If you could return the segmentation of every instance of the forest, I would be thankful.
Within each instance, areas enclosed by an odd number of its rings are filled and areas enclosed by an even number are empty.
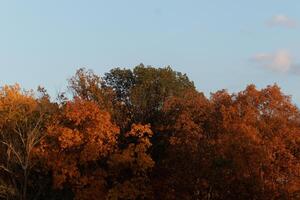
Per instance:
[[[40,86],[36,90],[23,88],[19,85],[3,85],[0,90],[0,199],[9,200],[141,200],[155,199],[164,200],[279,200],[300,199],[300,110],[292,101],[290,96],[283,94],[279,86],[275,84],[259,89],[253,84],[249,85],[242,91],[230,94],[225,88],[213,93],[208,97],[196,89],[194,83],[184,74],[167,67],[158,68],[141,64],[132,68],[113,68],[102,76],[96,74],[91,70],[80,68],[68,80],[67,89],[56,97],[50,96],[46,89]]]

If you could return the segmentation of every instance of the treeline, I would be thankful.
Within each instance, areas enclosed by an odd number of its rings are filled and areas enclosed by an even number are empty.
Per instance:
[[[61,94],[54,102],[45,89],[40,87],[36,92],[23,90],[19,85],[3,86],[0,91],[0,199],[32,199],[57,200],[61,199],[94,200],[108,199],[115,200],[169,199],[192,200],[196,199],[217,200],[239,199],[268,200],[300,199],[300,113],[298,108],[291,103],[290,97],[283,94],[277,84],[260,90],[253,85],[238,93],[231,94],[224,90],[214,93],[208,98],[196,90],[192,81],[184,74],[174,71],[170,68],[156,68],[140,65],[132,69],[115,68],[101,77],[89,70],[79,69],[69,81],[68,87],[72,95]]]

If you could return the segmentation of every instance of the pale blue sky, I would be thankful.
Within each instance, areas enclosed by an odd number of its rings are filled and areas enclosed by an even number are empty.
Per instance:
[[[100,75],[114,67],[131,67],[142,63],[146,65],[163,66],[170,65],[176,70],[184,72],[194,81],[198,89],[208,94],[217,90],[225,88],[232,92],[244,89],[247,84],[253,83],[260,87],[264,87],[269,84],[278,83],[286,94],[293,95],[293,101],[299,105],[300,97],[299,83],[300,79],[300,0],[253,0],[249,1],[227,0],[197,0],[193,1],[185,0],[153,0],[149,1],[139,0],[94,0],[62,0],[40,1],[2,0],[0,4],[0,85],[18,82],[25,88],[35,88],[39,85],[44,85],[52,95],[64,89],[66,84],[66,79],[73,75],[78,67],[91,68]]]

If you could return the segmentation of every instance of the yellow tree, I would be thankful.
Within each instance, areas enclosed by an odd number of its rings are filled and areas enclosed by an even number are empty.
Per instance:
[[[7,187],[12,189],[3,192],[7,194],[1,194],[8,198],[12,195],[12,198],[19,198],[24,200],[27,199],[28,178],[33,165],[33,151],[40,141],[43,136],[43,121],[44,117],[43,110],[38,101],[34,96],[33,92],[29,91],[22,91],[19,85],[15,85],[11,86],[5,86],[1,88],[0,93],[0,154],[1,152],[0,165],[1,175]]]

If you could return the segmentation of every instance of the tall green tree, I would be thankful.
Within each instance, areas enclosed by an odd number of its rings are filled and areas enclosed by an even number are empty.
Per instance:
[[[133,70],[116,68],[105,74],[104,81],[105,79],[104,85],[113,88],[117,95],[117,99],[129,107],[132,122],[141,123],[150,123],[155,124],[159,118],[164,101],[170,97],[182,95],[184,91],[192,89],[195,90],[193,82],[189,80],[186,75],[171,69],[171,67],[159,68],[148,66],[146,67],[142,64],[141,64],[131,69]]]

